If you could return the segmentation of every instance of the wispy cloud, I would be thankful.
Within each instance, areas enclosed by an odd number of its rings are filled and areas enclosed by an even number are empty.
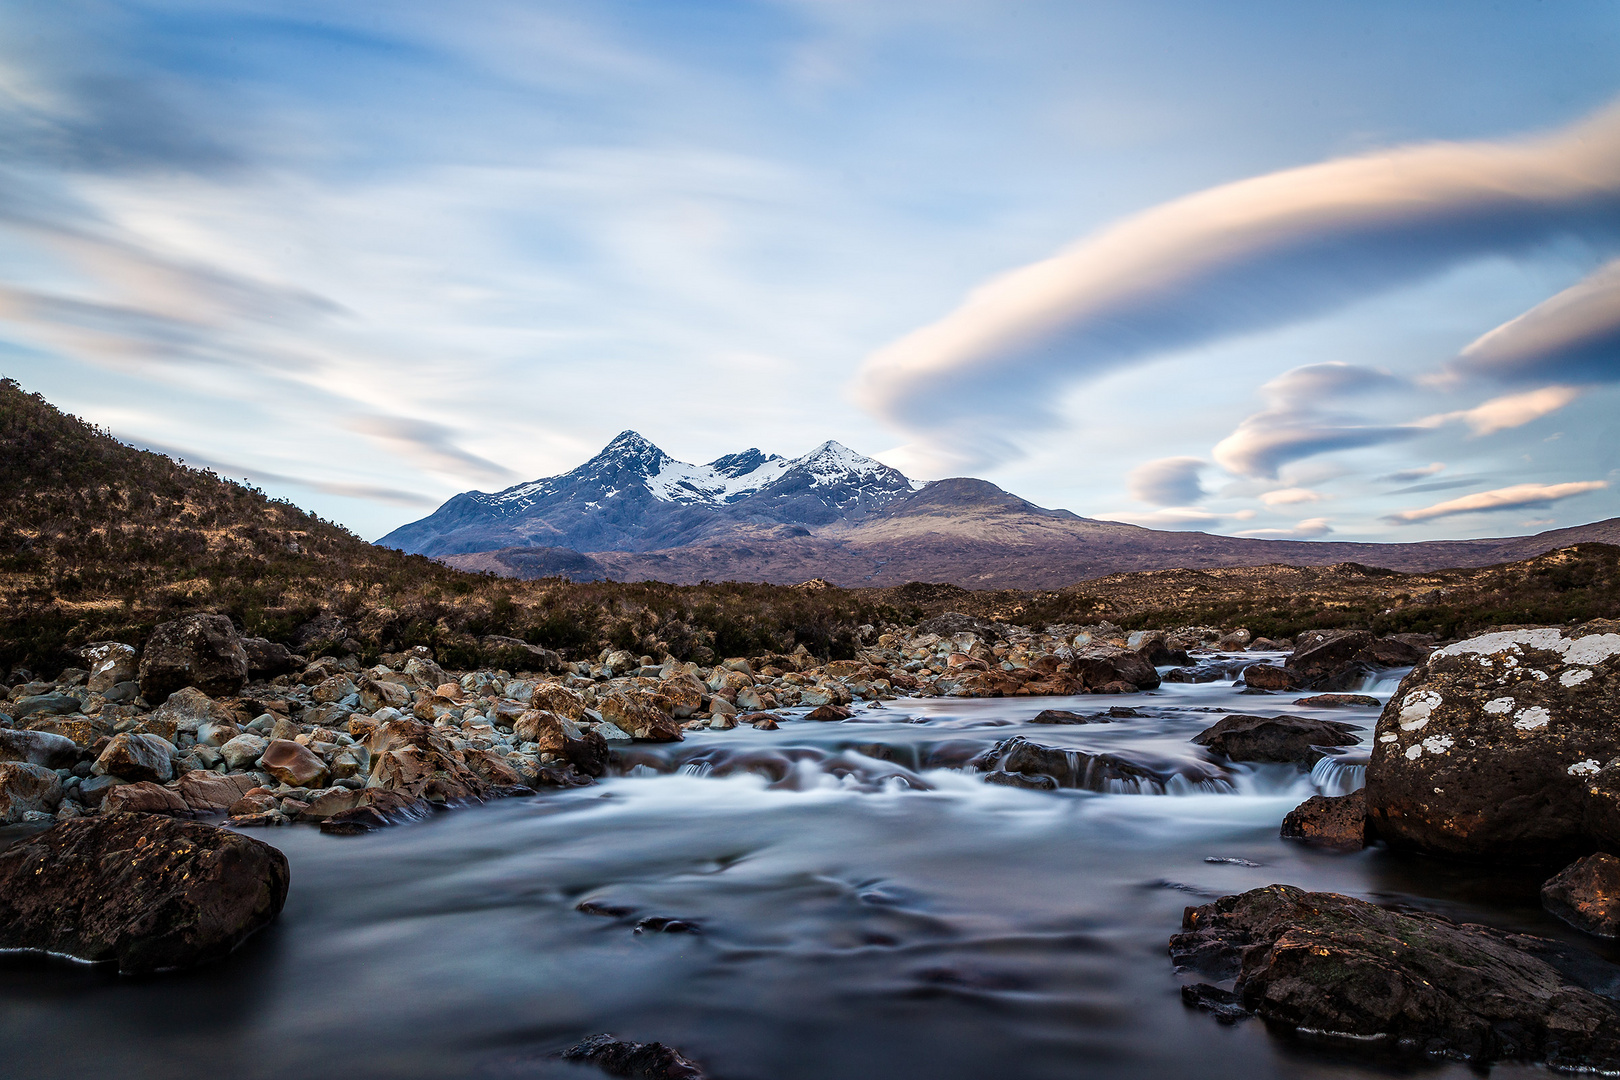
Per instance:
[[[159,453],[192,467],[210,470],[224,477],[241,479],[254,484],[271,483],[288,484],[330,494],[363,499],[387,505],[417,508],[435,506],[440,501],[419,493],[383,486],[297,476],[223,461],[176,447],[150,441],[117,436],[122,441],[135,447]]]
[[[1572,383],[1592,383],[1620,381],[1620,259],[1609,264],[1583,281],[1540,304],[1524,314],[1488,332],[1466,347],[1448,369],[1450,375],[1484,376],[1508,382],[1556,381]]]
[[[481,480],[500,482],[514,480],[515,474],[509,468],[465,450],[456,443],[457,430],[431,421],[393,416],[356,416],[346,420],[346,426],[405,456],[424,469]]]
[[[1580,397],[1582,388],[1566,386],[1549,386],[1532,391],[1495,398],[1471,409],[1438,414],[1413,422],[1417,427],[1437,427],[1450,422],[1463,422],[1476,434],[1482,436],[1519,427],[1557,411]]]
[[[1397,523],[1416,523],[1461,514],[1548,506],[1555,502],[1608,487],[1607,481],[1585,481],[1546,485],[1526,483],[1478,493],[1424,507],[1402,511],[1389,515],[1386,520]]]
[[[1377,478],[1378,482],[1401,483],[1407,483],[1440,473],[1447,467],[1443,462],[1434,462],[1427,465],[1398,471]]]
[[[1318,517],[1299,521],[1293,528],[1266,528],[1246,530],[1237,534],[1243,536],[1258,537],[1309,539],[1318,538],[1333,533],[1329,518]]]
[[[1310,503],[1321,501],[1322,496],[1317,492],[1306,488],[1296,487],[1267,491],[1261,495],[1261,502],[1268,507],[1272,507]]]
[[[1147,462],[1133,469],[1127,479],[1127,487],[1132,499],[1160,506],[1183,507],[1198,502],[1206,494],[1200,483],[1200,472],[1208,466],[1206,462],[1194,457],[1173,457]]]

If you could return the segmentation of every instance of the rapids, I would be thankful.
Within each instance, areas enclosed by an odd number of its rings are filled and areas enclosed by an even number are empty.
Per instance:
[[[693,732],[682,744],[641,744],[618,752],[620,774],[592,787],[441,813],[430,821],[359,837],[332,837],[303,826],[255,833],[289,855],[294,883],[282,918],[221,965],[142,981],[33,956],[0,957],[0,1073],[7,1077],[236,1078],[243,1080],[590,1077],[594,1071],[554,1061],[555,1051],[597,1031],[676,1045],[720,1080],[825,1080],[829,1078],[1364,1077],[1412,1068],[1268,1033],[1258,1020],[1228,1027],[1183,1006],[1165,947],[1186,905],[1277,881],[1409,904],[1510,928],[1583,941],[1539,911],[1538,878],[1368,851],[1346,857],[1279,840],[1281,817],[1305,797],[1359,787],[1376,708],[1298,709],[1291,695],[1247,696],[1225,680],[1118,698],[898,700],[835,724],[786,719],[778,731]],[[1187,740],[1226,712],[1313,714],[1362,726],[1363,745],[1304,768],[1224,764]],[[965,763],[1011,735],[1089,755],[1110,754],[1151,779],[1038,792],[986,784]],[[1044,708],[1104,717],[1116,705],[1139,713],[1078,726],[1029,723]],[[1415,1065],[1424,1075],[1465,1077],[1461,1064]],[[1363,691],[1385,701],[1399,681],[1395,671]],[[26,833],[0,829],[0,845]]]

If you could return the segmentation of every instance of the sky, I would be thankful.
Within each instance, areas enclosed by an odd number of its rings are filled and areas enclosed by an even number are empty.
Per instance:
[[[1233,535],[1391,541],[1511,535],[1620,516],[1620,5],[1604,2],[1298,4],[1055,0],[762,0],[758,2],[109,2],[0,0],[0,373],[123,439],[256,484],[374,539],[461,491],[495,489],[573,468],[628,428],[682,460],[699,463],[752,446],[793,457],[833,438],[922,479],[978,475],[1037,503],[1099,518]]]

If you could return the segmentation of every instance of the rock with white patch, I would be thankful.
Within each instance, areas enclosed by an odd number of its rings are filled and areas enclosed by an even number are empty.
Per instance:
[[[1437,650],[1405,679],[1380,717],[1367,776],[1368,817],[1372,829],[1390,844],[1449,856],[1494,860],[1545,859],[1599,847],[1620,847],[1620,621],[1600,620],[1574,628],[1531,628],[1486,634]]]

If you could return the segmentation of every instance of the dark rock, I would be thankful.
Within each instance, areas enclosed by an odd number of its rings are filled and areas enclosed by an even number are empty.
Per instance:
[[[1154,667],[1135,652],[1121,647],[1105,646],[1089,646],[1079,652],[1069,665],[1069,670],[1080,682],[1082,688],[1091,692],[1132,692],[1154,689],[1161,685],[1161,680]],[[1116,690],[1114,684],[1124,684],[1124,690]]]
[[[701,928],[698,923],[669,916],[648,916],[638,920],[633,931],[638,934],[647,933],[678,933],[701,934]]]
[[[1243,669],[1242,678],[1246,686],[1254,689],[1287,691],[1301,689],[1304,685],[1304,679],[1296,673],[1285,668],[1267,664],[1255,664]]]
[[[354,835],[426,818],[433,812],[432,805],[426,800],[383,789],[366,789],[364,804],[332,815],[319,823],[321,832],[338,835]]]
[[[132,782],[149,781],[164,783],[173,778],[175,749],[172,744],[156,735],[125,733],[114,736],[96,758],[93,770],[96,774],[113,775]]]
[[[916,635],[936,634],[942,637],[951,637],[960,633],[971,633],[987,641],[1000,640],[1005,634],[1005,628],[1001,625],[991,621],[957,613],[948,612],[919,623],[914,631]]]
[[[1344,690],[1356,688],[1371,670],[1371,665],[1361,659],[1361,654],[1376,640],[1370,632],[1362,630],[1317,630],[1300,635],[1297,646],[1287,662],[1287,667],[1297,675],[1305,686],[1320,690]]]
[[[150,781],[141,781],[114,787],[107,792],[102,803],[103,813],[136,813],[175,816],[189,816],[193,813],[186,801],[175,791]]]
[[[0,729],[0,762],[17,761],[43,766],[50,769],[72,768],[80,759],[80,750],[73,741],[63,736],[42,731],[21,731]]]
[[[1277,1026],[1364,1041],[1374,1040],[1420,1055],[1454,1057],[1480,1064],[1501,1060],[1539,1061],[1560,1069],[1601,1072],[1620,1068],[1620,1011],[1559,962],[1556,944],[1421,913],[1397,913],[1345,896],[1274,885],[1185,910],[1182,932],[1171,939],[1170,952],[1176,963],[1218,979],[1236,974],[1235,1004]],[[1620,971],[1591,958],[1583,965],[1607,967],[1606,978],[1620,977]],[[1194,993],[1218,1001],[1216,994]]]
[[[609,1075],[637,1080],[704,1080],[704,1074],[700,1068],[677,1051],[661,1043],[638,1043],[619,1040],[609,1034],[600,1034],[586,1039],[563,1051],[560,1056],[566,1060],[592,1064]]]
[[[1183,762],[1166,763],[1133,761],[1117,754],[1087,752],[1040,745],[1019,735],[998,743],[969,762],[970,767],[992,774],[997,771],[1022,775],[1027,779],[1049,776],[1059,787],[1106,792],[1121,790],[1162,790],[1178,777],[1192,785],[1221,778],[1218,772]],[[1046,788],[1038,780],[1018,786]],[[1013,784],[1017,782],[1009,777],[990,782]]]
[[[596,899],[588,899],[576,904],[576,910],[586,914],[614,918],[625,918],[634,914],[634,908]]]
[[[984,783],[1034,790],[1056,790],[1059,784],[1052,776],[1039,774],[1029,775],[1022,773],[998,770],[987,773],[984,777]]]
[[[17,724],[35,716],[64,715],[80,712],[82,706],[81,700],[71,694],[53,692],[44,694],[24,696],[10,703],[6,710]]]
[[[1155,666],[1176,666],[1190,664],[1190,658],[1185,649],[1173,647],[1162,633],[1151,633],[1137,643],[1133,649],[1145,660]]]
[[[109,775],[100,775],[84,780],[76,789],[76,798],[87,806],[95,807],[100,805],[106,796],[113,788],[128,783],[124,779]]]
[[[1110,722],[1107,718],[1101,717],[1092,718],[1066,710],[1046,709],[1031,718],[1030,723],[1068,725],[1094,723],[1106,723]]]
[[[1546,882],[1541,889],[1542,904],[1550,912],[1568,924],[1593,935],[1608,938],[1620,937],[1620,859],[1606,853],[1596,853],[1573,863]]]
[[[211,697],[231,696],[240,692],[248,676],[248,658],[237,632],[227,616],[199,614],[160,624],[153,630],[144,647],[139,670],[139,680],[143,696],[150,702],[159,704],[175,691],[191,685]]]
[[[1211,1013],[1219,1022],[1230,1024],[1254,1015],[1243,1007],[1235,993],[1207,984],[1182,985],[1181,996],[1186,1005]]]
[[[1313,796],[1285,815],[1280,832],[1282,838],[1300,840],[1312,845],[1342,851],[1361,850],[1366,844],[1366,811],[1365,792],[1360,790],[1341,796]]]
[[[284,645],[258,637],[241,637],[241,642],[247,661],[247,674],[251,679],[266,680],[298,670],[301,659]]]
[[[560,654],[552,650],[535,646],[516,638],[499,635],[488,635],[481,639],[480,644],[485,663],[491,666],[513,671],[557,673],[563,670],[563,662]]]
[[[1232,761],[1253,762],[1312,763],[1322,756],[1317,747],[1339,747],[1356,745],[1359,740],[1352,726],[1338,722],[1291,716],[1264,717],[1244,714],[1234,714],[1225,717],[1190,740]]]
[[[0,763],[0,825],[19,822],[30,811],[53,812],[62,800],[62,783],[56,772],[43,766],[22,762]]]
[[[1297,706],[1317,708],[1356,707],[1379,707],[1382,703],[1376,698],[1367,695],[1336,693],[1328,693],[1297,699],[1293,702]]]
[[[1620,623],[1600,620],[1571,630],[1548,628],[1510,630],[1478,636],[1437,651],[1407,676],[1380,716],[1367,775],[1368,816],[1373,830],[1389,844],[1457,857],[1546,863],[1620,845],[1620,724]]]
[[[848,719],[854,715],[852,709],[832,704],[825,704],[815,708],[805,715],[804,719],[812,721],[825,722],[839,721]]]
[[[290,875],[285,857],[271,846],[217,827],[147,815],[108,813],[64,822],[0,852],[0,948],[46,952],[94,962],[116,962],[121,972],[142,973],[188,967],[225,956],[248,936],[274,919],[285,901]]]

